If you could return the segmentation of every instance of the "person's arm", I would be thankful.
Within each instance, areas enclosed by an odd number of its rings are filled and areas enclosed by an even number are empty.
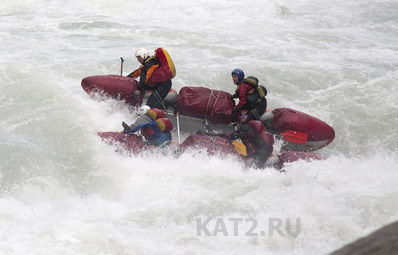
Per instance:
[[[253,131],[251,127],[248,124],[244,124],[236,131],[229,135],[229,139],[232,140],[240,139],[245,138],[249,138],[253,135]]]
[[[239,96],[239,89],[237,88],[232,96],[233,99],[236,98],[240,97]]]
[[[151,122],[152,118],[147,115],[148,114],[144,114],[142,115],[132,124],[130,126],[131,129],[135,129],[136,127],[145,123]]]
[[[142,91],[145,89],[147,77],[148,71],[149,69],[150,71],[151,67],[158,63],[157,60],[158,59],[152,58],[147,63],[146,61],[140,71],[140,77],[139,84],[137,89],[141,91]]]
[[[150,120],[152,121],[148,122],[138,125],[133,129],[129,130],[125,130],[124,133],[134,133],[143,128],[144,127],[149,126],[155,129],[157,127],[157,123],[153,120],[152,119]]]
[[[140,76],[140,69],[142,68],[139,68],[135,70],[128,75],[127,76],[127,77],[136,78]]]
[[[250,88],[250,85],[243,83],[240,85],[239,94],[239,105],[238,103],[237,108],[242,109],[242,107],[246,104],[247,98],[247,93]]]
[[[139,84],[137,88],[137,90],[142,91],[144,91],[145,84],[147,71],[147,67],[145,66],[141,69],[140,73],[140,77]]]

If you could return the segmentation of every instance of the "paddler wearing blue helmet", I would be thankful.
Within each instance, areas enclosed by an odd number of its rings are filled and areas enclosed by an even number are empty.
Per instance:
[[[267,93],[265,87],[259,86],[259,82],[257,78],[253,76],[245,77],[243,70],[239,69],[234,69],[231,74],[233,82],[237,86],[234,94],[232,98],[239,98],[239,102],[233,111],[232,116],[233,121],[237,122],[242,111],[243,110],[247,110],[246,116],[247,116],[246,121],[255,120],[259,120],[261,115],[265,112],[267,106],[267,102],[265,97]]]

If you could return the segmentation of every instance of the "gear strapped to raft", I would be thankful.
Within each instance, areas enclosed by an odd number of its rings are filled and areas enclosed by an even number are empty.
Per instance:
[[[213,90],[211,90],[210,93],[207,103],[206,108],[205,117],[204,117],[206,121],[208,117],[208,114],[210,102],[211,97],[215,98],[214,102],[211,107],[211,110],[213,110],[214,106],[217,102],[220,95],[221,91],[217,91],[218,93],[218,94],[216,97],[213,93]]]
[[[183,87],[178,95],[177,101],[180,113],[183,115],[204,119],[216,124],[220,123],[227,124],[231,123],[232,117],[232,112],[235,106],[232,95],[227,92],[216,90],[212,90],[208,88],[200,87]]]

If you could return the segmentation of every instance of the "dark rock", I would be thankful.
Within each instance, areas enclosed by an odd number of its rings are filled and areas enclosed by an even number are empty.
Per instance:
[[[398,221],[386,226],[369,235],[343,247],[335,252],[331,253],[331,255],[390,255],[394,255],[398,254]]]

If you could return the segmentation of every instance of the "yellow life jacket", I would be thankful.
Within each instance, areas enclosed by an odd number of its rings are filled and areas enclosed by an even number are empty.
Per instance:
[[[260,102],[267,94],[267,91],[265,87],[261,85],[258,85],[258,80],[257,78],[253,76],[249,76],[249,77],[243,80],[243,82],[252,86],[252,89],[248,91],[248,94],[247,99],[248,103],[253,104]]]

